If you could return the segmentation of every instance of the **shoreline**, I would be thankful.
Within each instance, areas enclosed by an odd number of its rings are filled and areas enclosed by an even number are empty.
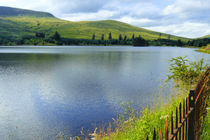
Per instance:
[[[196,50],[198,52],[200,52],[210,54],[210,45],[206,45],[208,46],[202,47]]]

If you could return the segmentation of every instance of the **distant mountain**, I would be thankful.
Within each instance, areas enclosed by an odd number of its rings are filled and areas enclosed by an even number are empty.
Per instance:
[[[55,17],[51,14],[46,12],[43,12],[28,10],[15,8],[0,6],[0,16],[6,17],[11,16],[24,16],[39,17]]]
[[[175,36],[163,33],[153,31],[138,27],[133,26],[122,22],[112,20],[92,21],[88,21],[74,22],[63,20],[56,18],[50,13],[33,11],[29,10],[20,9],[7,7],[2,7],[1,5],[0,10],[0,37],[15,39],[21,38],[27,36],[35,36],[35,32],[41,32],[45,33],[46,37],[52,36],[57,30],[62,37],[66,38],[87,39],[91,39],[93,34],[95,34],[95,39],[100,39],[103,34],[105,39],[108,39],[108,35],[111,31],[113,39],[118,39],[120,34],[124,37],[126,35],[130,39],[134,33],[137,38],[139,35],[145,39],[150,40],[154,40],[159,38],[164,39],[178,40],[179,39],[183,41],[188,41],[189,39],[187,38]]]

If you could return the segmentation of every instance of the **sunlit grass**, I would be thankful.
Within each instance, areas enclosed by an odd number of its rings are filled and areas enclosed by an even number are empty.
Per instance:
[[[127,104],[125,107],[125,112],[124,114],[120,114],[117,120],[115,121],[117,126],[114,132],[110,134],[108,132],[106,135],[102,135],[99,133],[95,133],[96,137],[94,137],[98,140],[135,140],[139,139],[141,140],[146,139],[147,135],[151,140],[153,136],[154,127],[156,129],[156,133],[159,134],[158,132],[162,129],[164,135],[165,132],[166,120],[168,118],[170,122],[170,117],[173,111],[173,115],[175,118],[175,112],[180,103],[183,105],[183,103],[186,99],[186,98],[189,94],[190,89],[194,89],[196,84],[197,84],[198,80],[194,80],[189,77],[184,77],[191,81],[191,82],[190,86],[184,79],[180,78],[183,76],[181,73],[183,73],[182,68],[181,70],[178,68],[185,66],[185,63],[182,64],[176,66],[172,65],[170,70],[172,71],[175,69],[177,70],[176,73],[172,72],[173,77],[175,73],[176,78],[173,80],[178,80],[179,86],[174,87],[171,93],[171,97],[169,99],[164,91],[157,95],[159,96],[154,96],[154,101],[151,107],[143,108],[141,112],[136,112],[131,106],[131,104]],[[198,79],[200,79],[199,77],[203,74],[205,70],[205,66],[200,66],[200,69],[196,71],[198,75],[194,74],[192,76]],[[208,129],[208,117],[207,117],[204,129],[204,134],[203,138],[207,140],[209,136]],[[185,73],[192,74],[192,69],[187,69],[186,68]],[[194,67],[197,68],[196,62],[193,62],[189,65],[194,68]],[[174,58],[174,60],[178,61],[179,62],[178,60]],[[208,93],[208,87],[207,89],[206,87],[207,91]],[[141,115],[136,115],[136,114],[140,114]],[[202,61],[201,59],[199,62]],[[179,73],[181,74],[180,76]]]
[[[46,37],[52,36],[57,30],[61,35],[62,37],[66,38],[87,39],[91,39],[93,34],[95,34],[97,40],[101,39],[102,33],[103,35],[104,33],[106,41],[108,39],[108,35],[111,31],[112,35],[113,40],[114,39],[118,39],[120,34],[124,37],[126,34],[127,38],[131,38],[134,33],[136,37],[140,35],[144,38],[148,40],[152,40],[157,39],[160,37],[160,33],[133,26],[128,24],[117,21],[110,20],[96,21],[90,21],[74,22],[63,20],[56,18],[46,17],[48,18],[39,18],[23,16],[24,17],[0,17],[0,33],[4,33],[4,35],[11,36],[28,36],[26,35],[34,36],[36,31],[37,32],[43,32],[48,36]],[[180,39],[183,41],[187,41],[190,39],[174,36],[170,35],[171,40],[176,40]],[[168,39],[168,34],[161,33],[161,38],[164,39]]]
[[[207,115],[205,119],[203,131],[201,138],[201,140],[209,140],[210,138],[210,107],[209,109],[210,102],[210,98],[208,102]]]
[[[156,102],[151,105],[150,110],[148,107],[144,108],[143,107],[140,113],[141,115],[137,117],[131,116],[125,120],[120,117],[117,119],[122,119],[122,121],[118,120],[119,125],[116,129],[111,135],[107,134],[106,135],[108,136],[101,135],[103,136],[97,135],[96,138],[98,140],[110,140],[108,139],[115,140],[131,140],[142,139],[146,139],[146,135],[147,136],[151,139],[153,135],[154,127],[158,133],[162,127],[163,133],[165,132],[165,126],[166,118],[170,115],[171,111],[175,112],[176,108],[177,107],[178,107],[180,102],[183,102],[183,99],[188,96],[188,92],[182,90],[181,89],[179,93],[172,94],[168,101],[166,98],[161,96],[165,96],[163,95],[159,95],[159,97],[156,97]],[[127,110],[128,112],[132,112],[131,110]]]
[[[208,46],[202,47],[199,49],[195,51],[197,51],[210,54],[210,44],[206,45]]]

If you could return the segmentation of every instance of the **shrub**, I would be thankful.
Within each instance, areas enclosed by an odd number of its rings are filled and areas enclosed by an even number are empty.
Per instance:
[[[186,85],[191,85],[193,86],[198,80],[200,75],[204,72],[207,67],[207,65],[204,65],[204,60],[203,58],[198,61],[189,61],[186,56],[184,57],[179,57],[173,58],[169,61],[171,61],[170,69],[171,75],[168,75],[168,77],[167,81],[171,79],[172,79],[178,84],[179,83]]]

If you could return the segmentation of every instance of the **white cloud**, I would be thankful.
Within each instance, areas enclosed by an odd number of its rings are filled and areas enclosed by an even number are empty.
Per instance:
[[[210,25],[206,23],[199,23],[183,22],[185,23],[177,24],[170,25],[164,26],[160,26],[148,27],[150,28],[144,27],[151,30],[152,30],[168,33],[173,34],[179,36],[188,37],[197,38],[195,37],[200,37],[205,35],[210,34]]]
[[[163,14],[166,15],[175,15],[181,18],[185,19],[196,18],[200,19],[199,16],[201,16],[210,17],[209,13],[210,5],[210,0],[177,0],[176,2],[172,4],[167,6],[163,11]]]
[[[127,16],[125,16],[119,19],[119,20],[126,23],[131,24],[138,26],[145,26],[149,24],[155,22],[153,20],[145,18],[137,19]]]
[[[62,15],[62,17],[60,18],[72,21],[82,21],[89,20],[87,21],[98,20],[104,20],[108,19],[113,16],[117,14],[117,13],[118,12],[114,11],[101,10],[101,11],[96,12],[98,13],[87,13],[89,14],[84,13],[80,13],[66,14]]]

